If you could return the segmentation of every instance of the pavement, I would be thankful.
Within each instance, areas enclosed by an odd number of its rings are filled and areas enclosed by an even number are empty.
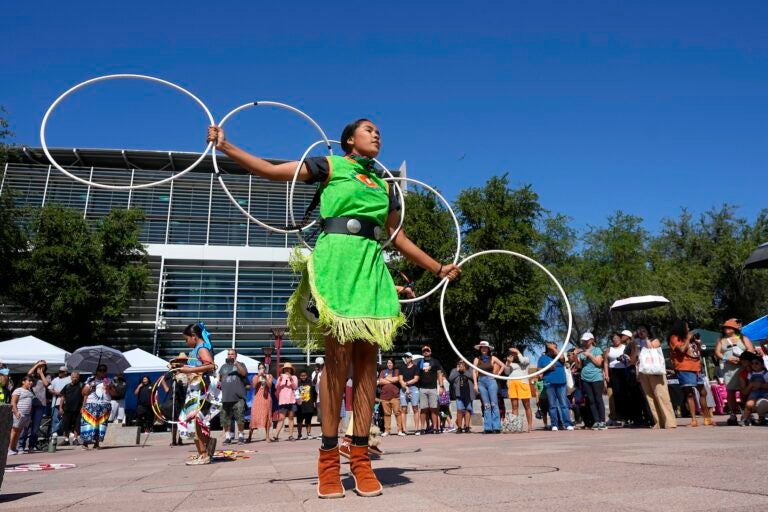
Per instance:
[[[167,435],[152,437],[144,447],[134,445],[85,451],[80,448],[61,448],[56,452],[9,456],[9,466],[38,463],[76,464],[72,469],[6,473],[0,498],[0,511],[79,511],[124,512],[192,510],[221,511],[251,511],[261,509],[291,511],[354,511],[371,510],[424,511],[480,510],[591,511],[768,511],[768,427],[726,427],[721,416],[720,426],[661,430],[611,428],[605,431],[586,430],[489,435],[448,433],[428,436],[386,437],[381,443],[386,455],[372,464],[384,487],[383,497],[362,498],[355,495],[347,464],[342,464],[343,482],[348,492],[343,499],[321,500],[316,497],[315,477],[318,440],[287,441],[233,445],[231,449],[256,450],[236,460],[218,460],[207,466],[185,466],[184,461],[194,453],[192,446],[169,447]]]

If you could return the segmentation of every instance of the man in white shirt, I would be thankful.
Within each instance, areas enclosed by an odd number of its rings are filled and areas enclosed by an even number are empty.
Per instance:
[[[311,377],[312,384],[315,386],[316,394],[316,411],[317,421],[321,422],[320,394],[320,383],[324,367],[324,357],[317,357],[315,361],[315,370],[312,372]]]
[[[61,366],[58,370],[58,375],[51,382],[47,389],[52,393],[51,424],[51,433],[58,433],[61,421],[61,416],[59,412],[59,406],[61,399],[61,392],[67,384],[71,384],[71,378],[68,374],[68,370],[66,366]]]

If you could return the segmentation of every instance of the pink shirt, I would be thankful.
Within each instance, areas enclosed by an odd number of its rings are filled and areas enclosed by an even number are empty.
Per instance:
[[[292,375],[287,378],[282,373],[277,379],[277,383],[276,388],[279,405],[287,405],[296,403],[295,392],[298,386],[298,381],[297,377]]]

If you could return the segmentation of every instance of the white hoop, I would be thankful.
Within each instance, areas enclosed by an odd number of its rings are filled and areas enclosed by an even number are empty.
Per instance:
[[[502,380],[526,380],[532,377],[542,374],[550,369],[564,354],[568,345],[572,330],[573,317],[570,303],[565,292],[560,283],[544,266],[535,260],[522,254],[506,250],[486,250],[471,255],[461,261],[458,265],[459,268],[474,258],[482,255],[493,254],[502,254],[519,257],[535,265],[545,272],[550,279],[554,282],[561,294],[565,302],[568,314],[568,329],[561,348],[556,357],[547,365],[528,375],[517,377],[495,375],[479,368],[462,355],[455,345],[450,335],[445,322],[444,305],[446,292],[448,287],[447,284],[443,288],[440,299],[440,311],[441,321],[444,333],[449,343],[457,355],[470,367],[487,376]]]
[[[290,186],[288,202],[288,209],[290,218],[292,225],[298,227],[294,214],[293,199],[296,183],[302,167],[311,150],[324,141],[317,141],[308,147],[297,164]],[[401,229],[404,221],[405,209],[405,204],[403,192],[399,185],[395,182],[395,186],[398,193],[401,205],[401,212],[400,221],[396,229],[386,242],[381,244],[382,249],[391,243],[394,238]],[[373,161],[382,168],[389,177],[384,180],[396,179],[392,174],[381,162],[374,158]],[[313,249],[302,236],[299,230],[292,230],[291,233],[296,233],[300,241],[312,252]],[[327,141],[332,144],[339,144],[341,142],[334,140]],[[309,227],[316,222],[314,221],[302,229]]]
[[[301,116],[316,128],[322,139],[312,145],[305,153],[297,166],[297,170],[292,183],[292,188],[298,173],[301,165],[310,151],[320,144],[325,144],[331,154],[333,154],[331,143],[322,129],[311,117],[302,111],[289,105],[282,103],[270,101],[257,101],[244,104],[234,109],[225,115],[217,126],[222,127],[229,118],[243,110],[261,105],[273,106],[293,112]],[[233,196],[224,182],[219,168],[215,148],[212,152],[212,159],[214,170],[216,174],[220,185],[232,203],[252,222],[270,231],[282,234],[290,234],[294,233],[298,234],[301,229],[307,229],[314,225],[315,221],[300,229],[282,229],[271,226],[261,221],[253,216],[239,204]],[[292,213],[292,190],[289,196],[289,208]],[[291,218],[293,221],[293,216],[291,212]],[[301,237],[299,238],[307,245]],[[294,220],[293,225],[297,226]]]
[[[47,123],[52,112],[67,96],[84,87],[98,82],[121,78],[138,79],[163,84],[179,91],[190,97],[202,108],[209,120],[210,124],[214,124],[213,116],[205,104],[197,97],[187,90],[173,83],[155,77],[135,74],[117,74],[102,76],[85,81],[71,88],[58,97],[48,109],[43,119],[40,130],[40,136],[41,146],[46,156],[54,167],[67,176],[85,185],[108,190],[135,190],[163,184],[171,181],[184,175],[199,165],[213,146],[213,142],[209,142],[204,152],[199,156],[195,162],[185,169],[164,179],[155,182],[133,185],[110,185],[97,183],[77,176],[64,169],[53,157],[48,148],[46,140],[46,131]]]
[[[455,264],[459,261],[461,246],[461,234],[460,225],[456,216],[449,202],[437,190],[423,182],[412,178],[385,178],[385,181],[405,181],[417,184],[427,189],[438,197],[444,204],[447,208],[452,218],[456,228],[457,238],[457,242],[456,251],[452,263]],[[448,279],[444,278],[436,285],[423,295],[409,299],[399,299],[400,304],[414,303],[425,299],[441,288]]]

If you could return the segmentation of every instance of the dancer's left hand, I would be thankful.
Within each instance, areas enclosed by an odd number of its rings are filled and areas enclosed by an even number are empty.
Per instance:
[[[443,266],[438,276],[441,280],[442,279],[447,277],[449,280],[453,280],[457,278],[461,272],[461,269],[455,264],[451,264],[443,265]]]

